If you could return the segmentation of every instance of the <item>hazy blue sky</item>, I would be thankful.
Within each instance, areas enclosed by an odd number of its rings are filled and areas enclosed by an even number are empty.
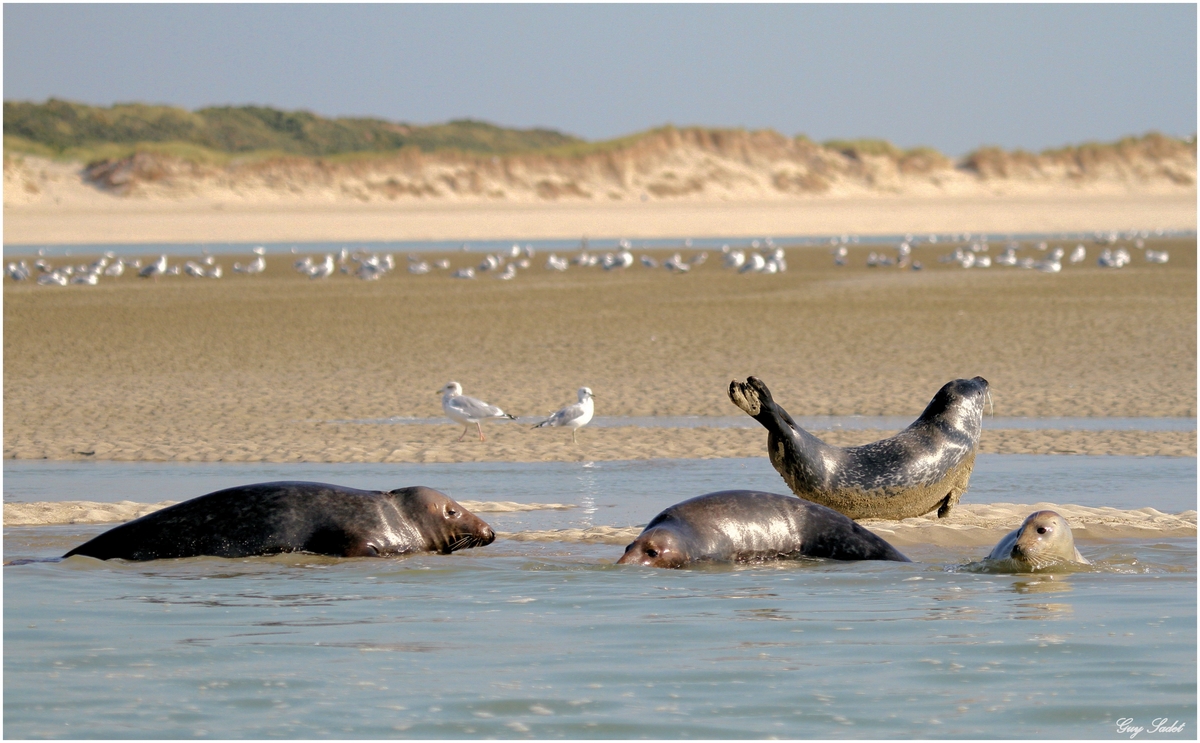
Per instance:
[[[254,103],[327,115],[367,115],[419,124],[474,117],[510,127],[549,127],[591,139],[607,139],[664,124],[764,128],[821,139],[870,136],[907,146],[927,145],[956,156],[984,144],[1034,150],[1155,130],[1182,137],[1197,131],[1197,10],[1195,5],[449,5],[84,5],[4,4],[4,99],[41,101],[51,96],[95,104],[140,101],[187,107]]]

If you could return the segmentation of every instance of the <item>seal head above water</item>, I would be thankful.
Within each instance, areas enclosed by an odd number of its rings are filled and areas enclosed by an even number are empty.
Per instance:
[[[987,557],[986,560],[1011,560],[1020,568],[1035,570],[1058,564],[1070,563],[1091,564],[1082,555],[1075,545],[1071,528],[1065,518],[1051,510],[1043,510],[1029,514],[1020,527],[1003,537]]]
[[[884,540],[840,513],[826,507],[790,496],[755,491],[729,490],[698,496],[667,508],[650,521],[638,538],[627,547],[617,564],[638,564],[656,567],[675,568],[701,561],[745,562],[802,557],[816,557],[840,560],[890,560],[908,562],[907,558]]]
[[[146,560],[200,556],[239,557],[301,551],[334,556],[384,556],[418,552],[449,553],[459,549],[490,544],[496,537],[490,526],[439,491],[419,486],[386,491],[369,491],[313,482],[271,482],[231,488],[204,495],[163,509],[111,529],[63,555],[83,555],[104,559]]]
[[[939,518],[947,516],[967,488],[976,453],[988,383],[983,377],[953,380],[940,389],[917,420],[895,436],[862,446],[841,448],[827,444],[798,426],[784,408],[773,401],[770,391],[762,381],[752,376],[743,383],[731,381],[728,393],[732,402],[768,429],[768,450],[770,461],[797,496],[830,507],[854,519],[875,518],[895,520],[920,516],[936,510]]]

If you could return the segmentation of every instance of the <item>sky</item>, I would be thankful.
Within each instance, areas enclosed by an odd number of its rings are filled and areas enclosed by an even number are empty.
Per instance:
[[[611,139],[666,124],[774,130],[819,141],[865,137],[886,139],[901,147],[930,146],[952,156],[990,145],[1034,151],[1155,131],[1184,138],[1197,132],[1197,9],[1195,4],[925,5],[459,4],[213,4],[4,4],[3,99],[41,102],[50,97],[98,105],[137,101],[185,107],[255,104],[332,116],[368,116],[423,125],[468,117],[514,128],[548,127],[590,140]]]

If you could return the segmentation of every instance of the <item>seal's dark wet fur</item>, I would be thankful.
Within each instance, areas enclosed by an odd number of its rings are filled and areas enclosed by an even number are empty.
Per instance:
[[[677,567],[702,561],[729,561],[742,562],[801,557],[815,557],[842,560],[910,560],[884,540],[845,516],[829,508],[790,496],[755,491],[731,490],[702,495],[669,507],[652,519],[636,540],[628,546],[619,564],[640,564],[657,567]]]
[[[63,556],[84,555],[105,559],[146,560],[197,556],[240,557],[299,551],[338,556],[379,556],[418,552],[450,552],[459,549],[490,544],[496,536],[490,527],[444,494],[426,487],[402,488],[386,492],[362,490],[312,482],[272,482],[230,488],[185,501],[111,529]]]
[[[981,377],[953,380],[940,389],[917,420],[896,436],[862,446],[844,448],[828,445],[798,426],[784,408],[773,401],[770,391],[761,380],[750,376],[745,383],[730,382],[729,397],[736,405],[760,422],[768,431],[768,451],[771,462],[797,496],[834,508],[852,518],[900,519],[919,516],[937,510],[938,517],[946,517],[968,487],[980,433],[983,408],[989,383]]]

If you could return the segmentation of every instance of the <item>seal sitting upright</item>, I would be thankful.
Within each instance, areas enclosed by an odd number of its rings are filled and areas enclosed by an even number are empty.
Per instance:
[[[888,560],[910,562],[907,558],[884,540],[840,513],[826,507],[790,496],[755,491],[731,490],[702,495],[669,507],[652,519],[635,541],[629,545],[618,563],[673,568],[700,561],[730,561],[743,562],[802,557],[817,557],[841,560]]]
[[[1020,527],[1003,537],[985,559],[993,561],[1010,560],[1021,570],[1035,570],[1066,563],[1091,564],[1079,551],[1075,545],[1071,528],[1066,520],[1053,510],[1043,510],[1029,514]]]
[[[490,544],[496,537],[490,526],[439,491],[424,487],[402,488],[386,492],[361,490],[313,482],[272,482],[235,487],[204,495],[154,512],[109,530],[63,555],[83,555],[104,559],[146,560],[200,556],[241,557],[299,551],[338,556],[383,556],[417,552],[435,552],[447,554],[459,549]]]
[[[828,445],[798,426],[784,408],[775,403],[766,384],[752,375],[744,384],[732,380],[728,390],[732,402],[767,428],[769,460],[797,496],[831,507],[853,519],[876,518],[895,520],[923,515],[936,509],[939,518],[947,516],[967,488],[975,457],[988,382],[981,377],[953,380],[940,389],[917,420],[894,437],[861,446],[844,448]]]

